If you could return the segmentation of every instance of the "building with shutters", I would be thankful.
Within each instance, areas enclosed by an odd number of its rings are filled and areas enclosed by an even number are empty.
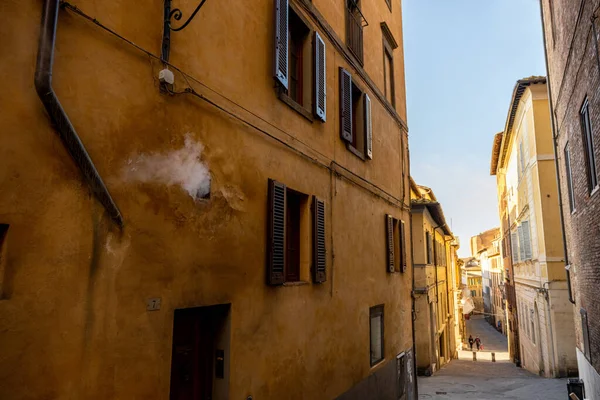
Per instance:
[[[541,5],[549,91],[551,102],[554,142],[563,226],[565,262],[569,294],[574,316],[575,342],[579,376],[584,382],[586,399],[600,398],[600,299],[598,295],[600,288],[600,235],[598,229],[600,222],[600,196],[599,192],[600,172],[600,65],[598,35],[600,31],[599,11],[597,2],[584,1],[573,4],[566,1],[553,1],[543,0]]]
[[[401,1],[274,0],[185,2],[178,0],[135,2],[29,0],[2,7],[0,22],[8,36],[0,51],[0,69],[12,76],[5,84],[2,102],[0,228],[0,398],[173,399],[416,399],[414,352],[408,141],[402,41]]]
[[[441,205],[430,188],[418,185],[411,179],[411,208],[414,267],[415,322],[415,331],[419,333],[416,338],[417,374],[430,376],[456,356],[456,327],[457,321],[454,311],[456,285],[455,266],[457,262],[454,237],[445,219]]]
[[[521,366],[539,375],[549,377],[563,377],[576,373],[577,367],[574,349],[574,333],[572,321],[572,308],[568,298],[566,275],[564,271],[563,244],[560,232],[560,221],[552,136],[546,82],[546,77],[529,77],[517,81],[510,103],[504,131],[494,137],[491,164],[491,174],[496,176],[498,185],[499,215],[506,229],[501,231],[508,244],[502,250],[509,253],[511,267],[514,275],[509,276],[514,285],[514,300],[512,312],[515,317],[512,329],[518,329],[518,358]]]

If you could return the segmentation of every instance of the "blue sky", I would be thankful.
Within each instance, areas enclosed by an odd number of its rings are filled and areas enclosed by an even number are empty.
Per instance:
[[[545,75],[545,67],[538,0],[402,0],[403,10],[405,58],[411,173],[417,184],[431,187],[442,205],[446,218],[461,241],[460,256],[470,255],[469,237],[499,225],[497,210],[495,177],[489,175],[492,141],[493,135],[503,129],[513,88],[518,79],[533,75]]]

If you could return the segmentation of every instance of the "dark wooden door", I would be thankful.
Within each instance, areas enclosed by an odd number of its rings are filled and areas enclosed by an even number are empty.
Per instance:
[[[215,320],[207,309],[198,308],[186,310],[176,310],[174,324],[170,400],[212,400],[213,367],[215,347]]]

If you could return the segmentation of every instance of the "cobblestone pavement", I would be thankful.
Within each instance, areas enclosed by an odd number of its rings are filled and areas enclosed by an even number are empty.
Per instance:
[[[492,327],[483,319],[473,319],[467,322],[467,331],[475,337],[479,336],[484,346],[484,350],[477,353],[477,361],[472,361],[472,352],[467,350],[459,351],[459,359],[452,361],[431,377],[418,377],[419,399],[476,399],[480,400],[497,399],[535,399],[552,400],[567,399],[566,379],[548,379],[542,378],[516,366],[508,360],[507,345],[506,338]],[[497,362],[491,363],[491,352],[495,353]]]

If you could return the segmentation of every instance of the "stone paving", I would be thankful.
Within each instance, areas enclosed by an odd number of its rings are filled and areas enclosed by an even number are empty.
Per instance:
[[[516,366],[508,360],[507,345],[507,339],[487,323],[484,319],[477,318],[467,321],[467,332],[475,337],[479,336],[485,349],[477,353],[477,361],[472,361],[473,353],[467,350],[459,351],[459,359],[452,361],[431,377],[418,377],[419,399],[476,399],[480,400],[497,399],[536,399],[551,400],[568,399],[566,385],[566,379],[548,379],[542,378]],[[495,353],[497,362],[491,362],[491,352]]]

